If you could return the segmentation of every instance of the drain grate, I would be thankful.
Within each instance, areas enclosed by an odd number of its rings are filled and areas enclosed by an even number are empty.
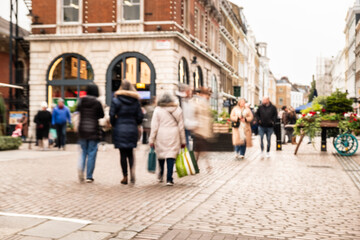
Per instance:
[[[354,183],[356,187],[360,190],[360,164],[358,164],[354,159],[353,161],[352,157],[344,157],[337,153],[334,153],[335,156],[341,165],[342,165],[343,169],[348,175]]]
[[[315,168],[332,168],[332,166],[322,165],[309,165],[306,167]]]

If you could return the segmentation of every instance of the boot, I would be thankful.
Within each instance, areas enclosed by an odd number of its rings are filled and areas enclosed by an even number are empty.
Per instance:
[[[298,144],[296,142],[296,137],[294,135],[292,138],[292,144],[294,145]]]
[[[121,180],[121,184],[125,184],[124,185],[128,184],[128,180],[127,176],[123,176],[125,177]]]

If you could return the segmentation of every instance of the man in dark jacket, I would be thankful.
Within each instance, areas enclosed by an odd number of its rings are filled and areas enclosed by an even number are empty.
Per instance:
[[[268,97],[264,97],[262,101],[262,103],[259,107],[255,115],[259,125],[259,132],[261,143],[261,150],[263,155],[264,146],[263,141],[264,134],[266,134],[267,144],[266,158],[270,157],[270,152],[269,154],[271,142],[271,136],[274,131],[274,127],[277,119],[277,110],[275,106],[271,103]]]
[[[78,128],[79,142],[82,150],[82,154],[79,163],[78,170],[79,178],[80,182],[84,181],[84,174],[86,159],[87,157],[86,178],[86,182],[90,183],[94,181],[93,177],[93,173],[95,166],[96,156],[98,148],[99,136],[100,131],[98,121],[99,119],[104,117],[104,112],[101,103],[96,99],[99,95],[98,87],[94,84],[87,86],[87,96],[80,99],[77,106],[77,110],[80,115],[80,120]]]

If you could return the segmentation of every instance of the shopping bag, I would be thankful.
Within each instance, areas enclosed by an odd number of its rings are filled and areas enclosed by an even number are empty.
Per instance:
[[[176,172],[177,172],[179,178],[183,177],[188,175],[188,172],[185,166],[184,161],[183,153],[184,151],[182,148],[180,152],[177,156],[175,164],[176,168]]]
[[[155,173],[156,169],[156,154],[154,148],[150,148],[150,151],[148,157],[148,171],[152,173]]]
[[[49,137],[52,141],[53,140],[57,139],[57,134],[56,129],[52,128],[51,127],[49,133]]]
[[[195,172],[196,174],[200,172],[195,156],[193,151],[189,151],[190,157],[195,170]]]

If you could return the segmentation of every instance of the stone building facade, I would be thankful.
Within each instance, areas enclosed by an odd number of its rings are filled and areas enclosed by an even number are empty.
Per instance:
[[[288,78],[287,77],[283,77],[279,80],[277,80],[276,93],[276,98],[277,98],[276,102],[276,106],[278,110],[280,110],[282,106],[291,106],[291,93],[292,85]]]
[[[114,92],[118,89],[122,79],[126,78],[131,81],[141,94],[144,101],[154,97],[165,91],[175,92],[178,82],[189,84],[193,89],[202,86],[212,87],[214,92],[211,102],[214,109],[219,109],[222,104],[222,99],[220,85],[220,69],[222,65],[219,57],[220,49],[219,43],[220,20],[219,1],[191,0],[161,0],[157,1],[143,0],[66,0],[51,0],[47,1],[33,0],[32,5],[33,22],[32,27],[32,34],[29,38],[31,50],[30,81],[31,88],[30,97],[30,117],[33,118],[43,100],[53,105],[61,96],[70,108],[76,104],[77,99],[83,95],[86,85],[94,82],[100,87],[100,98],[104,104],[109,105]]]

